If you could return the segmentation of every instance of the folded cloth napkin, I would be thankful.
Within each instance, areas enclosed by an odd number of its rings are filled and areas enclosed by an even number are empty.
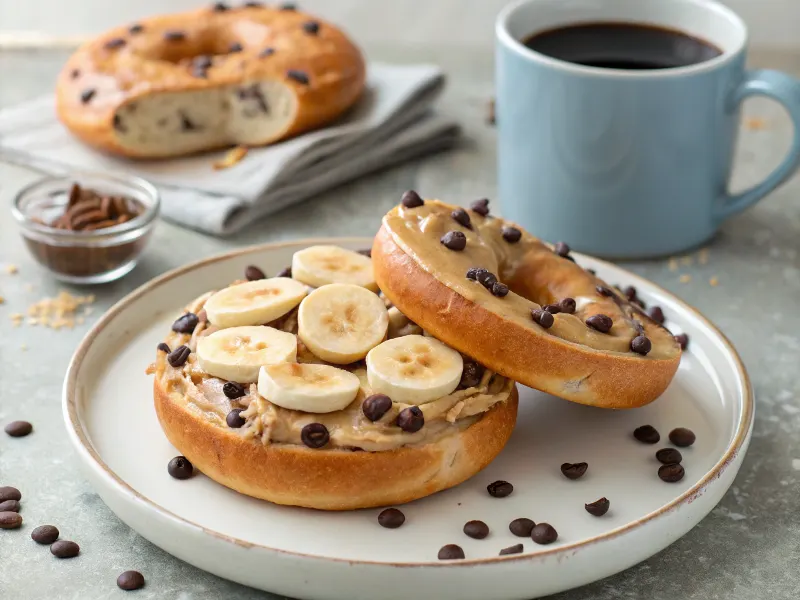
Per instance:
[[[141,161],[103,155],[77,141],[56,119],[52,95],[0,111],[0,160],[26,166],[49,173],[66,173],[71,169],[135,174],[154,183],[162,194],[162,216],[178,224],[216,235],[232,234],[255,220],[355,178],[423,154],[451,147],[459,136],[459,127],[454,121],[431,113],[431,106],[443,89],[445,78],[437,67],[429,65],[397,65],[369,64],[365,94],[344,117],[327,127],[269,147],[251,149],[241,162],[223,170],[213,170],[213,164],[223,158],[227,152],[209,153],[185,158]]]

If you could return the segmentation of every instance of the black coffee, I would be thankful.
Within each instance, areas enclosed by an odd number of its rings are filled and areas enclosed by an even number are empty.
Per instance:
[[[589,23],[566,26],[533,34],[523,41],[527,47],[539,53],[561,60],[582,65],[605,68],[631,70],[665,69],[693,65],[717,57],[722,53],[720,49],[707,42],[676,30],[647,25],[628,23]]]

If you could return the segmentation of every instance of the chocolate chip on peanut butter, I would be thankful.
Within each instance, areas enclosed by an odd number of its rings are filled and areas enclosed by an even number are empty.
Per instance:
[[[136,23],[131,25],[128,29],[128,33],[135,35],[142,32],[144,30],[144,26],[138,23]]]
[[[287,11],[296,11],[297,7],[296,3],[292,3],[290,2],[288,3],[284,3],[280,6],[280,10]]]
[[[238,53],[243,51],[243,47],[241,43],[237,42],[234,42],[229,45],[228,49],[228,53]]]
[[[310,35],[317,35],[319,31],[320,27],[319,22],[315,21],[307,21],[303,23],[302,27],[305,32]]]
[[[476,275],[477,281],[481,284],[489,290],[494,284],[498,282],[497,277],[492,273],[485,269],[479,269]]]
[[[174,368],[182,367],[186,362],[192,350],[186,345],[182,345],[170,353],[167,357],[168,363]]]
[[[245,391],[244,387],[240,384],[236,382],[228,381],[223,386],[223,392],[225,396],[229,399],[234,400],[239,398],[245,395]]]
[[[451,217],[458,223],[466,228],[471,229],[471,220],[469,214],[463,208],[459,208],[451,212]]]
[[[471,210],[483,217],[487,217],[489,214],[489,199],[484,198],[472,202],[470,206]]]
[[[465,361],[463,366],[461,379],[458,385],[458,389],[466,389],[476,387],[482,380],[485,370],[483,366],[475,362],[467,362]]]
[[[264,7],[264,3],[263,2],[253,1],[252,0],[244,3],[243,6],[247,8],[260,8]]]
[[[226,417],[226,421],[227,425],[231,428],[241,428],[247,421],[240,415],[243,410],[237,408],[232,410],[228,413]]]
[[[556,304],[550,304],[542,306],[542,309],[551,314],[558,314],[562,311],[560,305]]]
[[[415,406],[411,406],[402,410],[398,415],[396,423],[402,430],[408,433],[414,433],[422,429],[424,425],[424,415],[419,407]]]
[[[636,353],[641,355],[645,355],[649,353],[652,347],[651,341],[643,335],[639,335],[634,337],[630,345],[631,350]]]
[[[460,231],[449,231],[441,237],[440,242],[442,244],[447,248],[454,251],[462,251],[466,246],[467,242],[465,234]]]
[[[292,271],[291,266],[287,267],[286,267],[280,271],[276,274],[276,277],[286,277],[291,278],[292,276]]]
[[[657,323],[661,325],[665,322],[665,316],[662,309],[658,306],[652,306],[647,313],[650,318]]]
[[[383,394],[372,394],[363,401],[362,408],[362,412],[369,421],[375,422],[381,419],[392,407],[392,400],[387,396]]]
[[[120,48],[127,44],[125,38],[115,37],[117,38],[112,38],[107,41],[104,45],[105,49],[112,50]]]
[[[295,69],[289,69],[286,74],[288,78],[297,82],[304,85],[308,85],[310,81],[308,75],[304,71]]]
[[[637,297],[637,291],[635,287],[630,285],[622,290],[624,296],[630,301],[634,301]]]
[[[217,2],[212,6],[212,10],[215,12],[224,12],[228,10],[229,10],[229,8],[226,4],[221,2]]]
[[[689,337],[686,333],[682,333],[674,336],[675,341],[679,344],[680,348],[684,351],[687,349],[689,341]]]
[[[508,295],[509,291],[508,286],[499,282],[497,282],[492,285],[490,292],[496,297],[504,297]]]
[[[324,447],[328,443],[330,438],[328,429],[322,423],[310,423],[302,428],[301,433],[301,440],[308,448],[317,449]]]
[[[172,330],[175,332],[185,334],[191,334],[199,323],[199,319],[197,315],[191,312],[187,312],[176,320],[172,325]]]
[[[531,316],[534,322],[535,322],[545,329],[552,327],[555,321],[553,316],[551,313],[541,309],[531,309]]]
[[[517,228],[509,226],[502,227],[502,236],[505,241],[509,243],[516,243],[520,241],[522,234],[521,230]]]
[[[163,33],[163,38],[167,41],[176,42],[185,40],[186,35],[183,31],[177,30],[169,30]]]
[[[613,325],[612,319],[606,315],[602,314],[595,314],[585,320],[586,325],[595,330],[602,333],[608,333]]]
[[[93,88],[89,88],[82,91],[80,95],[80,100],[82,104],[88,104],[96,94],[96,90]]]
[[[402,205],[406,208],[414,208],[419,207],[424,205],[424,201],[415,190],[407,190],[402,196],[401,201]]]
[[[554,252],[559,256],[564,258],[568,257],[571,250],[567,243],[559,242],[554,245]]]
[[[597,285],[595,289],[596,289],[597,293],[605,297],[611,297],[613,294],[612,290],[607,287],[601,285]]]
[[[249,281],[262,280],[267,278],[266,274],[259,268],[253,265],[248,265],[245,270],[245,278]]]
[[[259,58],[265,58],[271,56],[275,53],[275,49],[271,47],[267,47],[260,51],[258,55]]]
[[[80,70],[78,69],[73,69],[70,73],[70,78],[74,80],[75,79],[77,79],[80,75]]]

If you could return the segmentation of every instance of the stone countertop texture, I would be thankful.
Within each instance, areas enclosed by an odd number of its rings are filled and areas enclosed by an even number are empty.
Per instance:
[[[230,598],[250,600],[279,598],[205,574],[165,553],[133,532],[110,512],[82,476],[63,427],[60,407],[62,379],[72,352],[97,316],[121,297],[158,274],[189,261],[253,243],[317,236],[361,235],[377,229],[381,216],[407,188],[462,204],[479,197],[495,197],[495,130],[485,124],[486,101],[492,94],[492,58],[489,49],[430,47],[403,48],[377,45],[366,49],[373,59],[402,62],[431,61],[442,64],[451,81],[440,107],[462,122],[466,138],[457,150],[412,162],[331,191],[314,200],[285,211],[227,240],[215,239],[161,222],[140,265],[121,281],[89,290],[59,284],[31,260],[9,215],[0,220],[0,374],[0,423],[22,418],[34,423],[34,434],[16,440],[0,433],[0,485],[14,485],[22,490],[25,525],[18,531],[0,531],[0,598],[86,600],[123,597],[114,580],[125,569],[141,570],[149,583],[134,596],[140,600]],[[727,222],[708,247],[706,261],[696,253],[682,259],[626,263],[626,267],[677,294],[704,313],[728,335],[739,350],[752,376],[758,405],[752,443],[734,485],[714,511],[685,537],[651,559],[608,579],[555,596],[556,600],[679,599],[713,600],[796,599],[800,593],[800,384],[797,376],[800,347],[800,177],[796,177],[762,203]],[[757,180],[778,162],[791,138],[791,127],[782,111],[770,102],[754,100],[746,105],[734,188]],[[59,51],[0,52],[0,106],[8,106],[47,91],[66,54]],[[76,294],[96,293],[94,313],[72,330],[13,325],[9,316],[64,288]],[[57,524],[64,537],[82,545],[79,558],[58,561],[28,538],[33,527],[45,523]],[[14,192],[37,175],[0,162],[0,202],[6,212]],[[800,53],[754,52],[752,63],[800,73]],[[8,272],[10,264],[19,268],[15,275]]]

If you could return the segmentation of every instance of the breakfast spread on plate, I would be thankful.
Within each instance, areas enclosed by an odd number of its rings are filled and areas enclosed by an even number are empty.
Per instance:
[[[59,75],[56,92],[58,116],[71,132],[89,144],[110,153],[143,158],[179,156],[233,145],[262,146],[324,126],[350,108],[362,94],[365,82],[365,64],[359,49],[337,28],[287,4],[271,7],[254,1],[235,7],[220,3],[188,12],[154,17],[109,31],[79,48],[70,58]]]
[[[358,252],[331,245],[312,246],[293,253],[292,265],[270,279],[254,264],[245,269],[245,279],[201,296],[186,306],[159,347],[153,366],[156,411],[167,438],[183,453],[169,464],[169,474],[178,479],[190,478],[195,467],[216,481],[245,494],[277,503],[331,510],[344,510],[404,503],[459,484],[488,465],[508,441],[517,416],[516,381],[572,401],[609,408],[627,408],[651,402],[665,389],[677,369],[681,347],[659,318],[650,318],[633,291],[618,292],[576,264],[563,243],[552,248],[510,223],[489,214],[488,201],[479,201],[469,210],[422,198],[411,190],[387,215],[370,251]],[[665,481],[678,481],[683,473],[675,453],[662,452]],[[539,544],[551,543],[558,537],[551,525],[540,522],[529,535]],[[566,479],[579,480],[588,470],[587,462],[561,464]],[[378,523],[390,529],[401,526],[405,517],[396,510],[380,514]],[[496,481],[486,489],[500,499],[514,491],[510,482]],[[661,436],[644,425],[633,436],[645,443],[656,443]],[[609,509],[607,498],[586,505],[586,511],[599,516]],[[466,535],[480,536],[486,524],[472,522]],[[672,443],[689,442],[689,435],[676,430],[670,436]]]

